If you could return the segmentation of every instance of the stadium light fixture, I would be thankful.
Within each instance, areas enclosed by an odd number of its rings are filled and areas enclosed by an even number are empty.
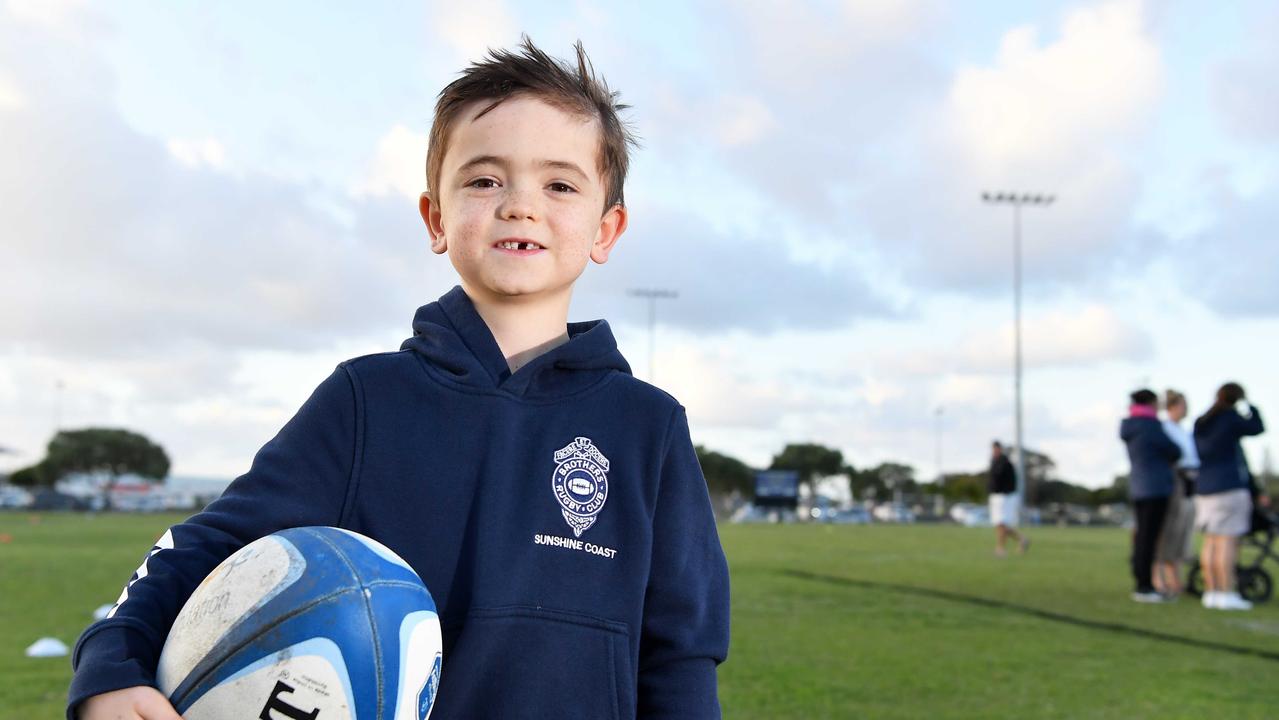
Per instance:
[[[1052,195],[1030,193],[1002,192],[995,193],[983,192],[980,198],[988,204],[1007,204],[1012,206],[1014,218],[1013,246],[1015,361],[1014,375],[1015,397],[1015,428],[1017,453],[1016,474],[1018,498],[1024,508],[1026,474],[1023,423],[1022,377],[1023,372],[1021,314],[1022,259],[1021,244],[1021,209],[1022,205],[1045,206],[1051,205],[1056,198]]]

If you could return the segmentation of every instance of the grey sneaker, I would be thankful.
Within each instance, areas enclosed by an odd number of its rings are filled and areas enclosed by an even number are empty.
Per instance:
[[[1135,602],[1156,604],[1166,602],[1166,598],[1158,592],[1151,591],[1147,592],[1134,592],[1131,597]]]

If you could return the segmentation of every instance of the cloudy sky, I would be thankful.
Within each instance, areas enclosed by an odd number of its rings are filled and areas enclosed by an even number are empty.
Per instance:
[[[989,439],[1012,437],[1012,210],[981,203],[983,189],[1053,193],[1054,205],[1024,210],[1026,443],[1055,457],[1066,480],[1104,486],[1127,465],[1115,428],[1136,385],[1181,388],[1199,413],[1223,380],[1238,379],[1262,409],[1279,410],[1279,11],[1272,3],[1104,2],[972,3],[916,1],[631,3],[575,2],[376,3],[324,11],[313,3],[0,2],[0,447],[0,470],[37,461],[56,426],[119,425],[145,432],[170,450],[177,475],[235,477],[339,360],[399,347],[415,310],[455,284],[448,261],[430,254],[415,208],[435,93],[488,46],[512,46],[523,32],[560,57],[580,38],[611,85],[621,90],[643,142],[627,190],[632,225],[608,265],[589,267],[575,295],[572,320],[608,317],[640,378],[650,379],[647,307],[626,288],[673,288],[680,297],[660,302],[653,380],[687,405],[695,441],[762,465],[787,442],[815,441],[839,447],[856,466],[895,458],[935,475],[939,438],[946,471],[982,467]],[[1249,442],[1255,469],[1277,434]]]

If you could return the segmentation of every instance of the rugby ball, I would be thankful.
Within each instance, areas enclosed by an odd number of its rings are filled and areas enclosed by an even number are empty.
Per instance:
[[[157,685],[185,720],[227,720],[259,717],[298,720],[424,720],[429,716],[439,684],[442,659],[440,626],[433,599],[415,572],[391,550],[363,535],[331,527],[307,527],[284,530],[246,545],[215,568],[185,603],[168,636],[159,661]]]

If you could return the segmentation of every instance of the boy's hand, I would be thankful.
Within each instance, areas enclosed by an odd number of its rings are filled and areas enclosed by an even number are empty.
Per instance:
[[[182,720],[163,694],[154,688],[147,686],[137,686],[94,696],[86,700],[78,712],[78,720]]]

